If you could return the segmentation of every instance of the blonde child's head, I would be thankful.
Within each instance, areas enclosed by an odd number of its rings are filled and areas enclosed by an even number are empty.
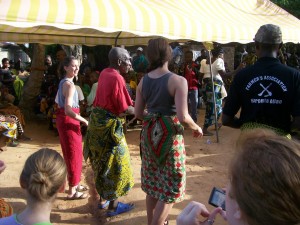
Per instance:
[[[46,148],[43,148],[29,156],[29,157],[26,161],[20,177],[20,183],[22,188],[26,189],[29,195],[34,199],[38,201],[49,201],[54,200],[57,193],[64,188],[67,173],[66,166],[64,160],[60,154],[54,150]]]

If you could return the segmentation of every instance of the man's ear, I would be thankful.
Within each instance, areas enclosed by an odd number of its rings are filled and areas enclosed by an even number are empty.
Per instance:
[[[118,66],[120,66],[122,62],[121,59],[118,59]]]

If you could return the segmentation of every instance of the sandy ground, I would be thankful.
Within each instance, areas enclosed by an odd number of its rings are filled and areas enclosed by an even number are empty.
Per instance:
[[[169,216],[170,225],[175,225],[176,217],[185,206],[192,200],[199,201],[206,204],[209,209],[213,209],[213,207],[207,204],[210,193],[213,186],[220,187],[225,187],[227,180],[227,168],[233,153],[235,141],[240,133],[240,131],[223,126],[219,131],[219,143],[216,142],[216,136],[197,139],[193,138],[190,130],[185,131],[185,138],[187,157],[187,181],[186,198],[182,203],[175,204]],[[69,225],[70,224],[82,224],[143,225],[147,224],[145,200],[145,195],[140,186],[140,170],[141,162],[139,156],[139,135],[140,129],[137,128],[128,130],[126,137],[128,145],[130,150],[132,163],[134,170],[135,185],[128,195],[119,199],[123,202],[133,202],[136,206],[134,210],[116,217],[108,218],[104,216],[106,210],[97,210],[97,203],[98,196],[94,188],[92,171],[89,166],[84,162],[82,178],[82,183],[87,184],[90,188],[89,192],[90,196],[89,199],[69,201],[65,200],[66,193],[60,193],[54,204],[51,216],[51,221],[55,224]],[[0,159],[5,161],[7,168],[0,176],[0,197],[8,201],[13,207],[16,213],[20,212],[25,206],[25,192],[19,187],[19,176],[25,161],[28,156],[37,150],[43,147],[53,148],[61,153],[61,150],[58,137],[54,135],[53,131],[48,131],[46,121],[39,120],[37,121],[28,121],[25,130],[28,136],[33,137],[32,141],[20,143],[18,147],[13,148],[9,146],[7,151],[0,153]],[[203,124],[204,108],[199,111],[199,124]],[[219,217],[216,224],[225,225],[226,223]],[[212,127],[210,131],[214,131]]]

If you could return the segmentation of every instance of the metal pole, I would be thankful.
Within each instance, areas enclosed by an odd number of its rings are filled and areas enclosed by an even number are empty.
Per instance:
[[[217,139],[217,143],[219,143],[218,127],[217,118],[217,109],[216,105],[215,92],[215,88],[213,76],[212,71],[211,53],[211,50],[208,50],[209,57],[210,73],[212,85],[213,98],[214,110],[215,123],[216,135]]]

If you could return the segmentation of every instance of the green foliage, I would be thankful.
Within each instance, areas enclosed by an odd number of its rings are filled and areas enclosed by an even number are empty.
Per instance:
[[[299,19],[300,19],[300,1],[298,0],[272,0],[270,1],[276,4],[290,13]]]

